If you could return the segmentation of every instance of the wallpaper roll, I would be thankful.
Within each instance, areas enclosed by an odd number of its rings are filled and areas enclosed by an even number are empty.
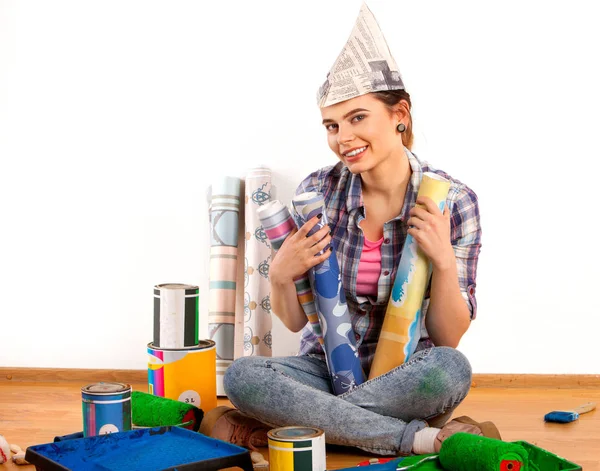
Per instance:
[[[421,307],[431,274],[430,262],[418,247],[417,243],[411,235],[407,235],[392,290],[370,372],[369,379],[379,376],[403,364],[414,352],[420,339],[421,315]],[[436,174],[427,172],[423,176],[417,196],[426,196],[432,199],[439,208],[443,211],[451,182]]]
[[[332,380],[333,391],[337,395],[347,392],[364,381],[364,374],[358,356],[355,337],[347,305],[336,255],[334,250],[328,259],[309,270],[309,278],[314,289],[316,306],[320,321],[324,340],[324,348]],[[322,214],[320,221],[309,233],[309,237],[325,225],[327,221],[323,196],[315,192],[307,192],[297,196],[291,201],[299,218],[299,226],[318,214]]]
[[[258,210],[271,200],[271,170],[267,168],[257,168],[249,171],[245,181],[245,281],[244,304],[244,341],[243,356],[272,356],[272,337],[271,330],[272,326],[270,296],[269,268],[271,259],[271,246],[258,215]]]
[[[238,226],[240,203],[240,179],[233,177],[224,177],[212,185],[210,189],[210,205],[209,209],[210,225],[209,307],[208,320],[209,338],[216,342],[217,395],[225,395],[223,380],[224,373],[234,358],[234,344],[238,242]]]
[[[154,345],[159,348],[178,348],[189,347],[198,345],[199,339],[198,331],[199,321],[199,289],[197,285],[173,284],[162,284],[154,286]]]
[[[265,204],[258,210],[258,214],[265,232],[269,240],[274,251],[277,252],[285,240],[296,226],[296,224],[287,207],[283,205],[280,201],[274,200]],[[323,338],[314,300],[313,294],[307,273],[294,280],[296,290],[298,298],[303,310],[308,318],[311,328],[317,337],[322,346],[323,344]]]

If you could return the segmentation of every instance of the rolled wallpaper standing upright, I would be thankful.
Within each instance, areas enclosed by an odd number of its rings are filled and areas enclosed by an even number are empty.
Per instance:
[[[370,372],[369,379],[379,376],[404,363],[414,353],[420,338],[421,316],[421,307],[431,274],[430,262],[418,247],[417,243],[411,235],[407,235],[392,290]],[[423,175],[417,196],[425,196],[431,198],[439,208],[443,211],[451,182],[436,174],[428,172]]]
[[[287,207],[277,200],[273,200],[265,204],[258,209],[258,215],[265,232],[271,243],[273,250],[277,252],[285,240],[296,227],[296,224]],[[296,290],[298,298],[303,310],[308,318],[311,327],[322,346],[323,344],[323,338],[320,324],[316,309],[313,294],[307,273],[294,280]]]
[[[156,285],[154,289],[154,338],[153,345],[157,348],[181,348],[197,346],[199,342],[199,286],[168,283]]]
[[[261,167],[249,170],[245,182],[245,281],[244,304],[244,333],[243,356],[272,356],[272,327],[270,295],[269,269],[271,258],[271,247],[258,215],[258,210],[271,200],[271,169]]]
[[[210,189],[210,205],[209,209],[210,223],[210,259],[209,282],[209,307],[208,322],[209,338],[216,342],[217,395],[225,395],[223,380],[224,373],[234,359],[234,345],[238,240],[238,233],[240,202],[240,179],[233,177],[224,177],[212,185]]]
[[[321,324],[324,340],[324,348],[332,380],[333,391],[337,396],[364,382],[364,374],[358,356],[355,336],[346,302],[345,295],[335,251],[334,250],[328,259],[309,270],[309,278],[314,290],[317,310]],[[322,214],[320,221],[309,233],[309,237],[325,225],[327,221],[323,196],[316,192],[307,192],[294,197],[292,201],[293,206],[302,224],[318,214]]]

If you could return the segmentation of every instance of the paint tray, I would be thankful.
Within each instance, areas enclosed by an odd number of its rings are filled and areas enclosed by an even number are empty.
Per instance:
[[[36,466],[37,471],[176,471],[208,471],[237,466],[246,471],[252,471],[253,467],[249,451],[244,448],[185,429],[176,427],[155,427],[84,438],[67,440],[29,447],[26,452],[26,460]]]
[[[543,449],[524,441],[511,442],[524,447],[528,452],[530,461],[536,465],[541,471],[579,471],[583,469],[580,466],[574,463],[568,461]],[[424,457],[434,455],[421,455],[419,456],[412,456],[390,461],[384,464],[377,464],[365,467],[365,471],[395,471],[398,466],[407,466],[418,463]],[[438,460],[425,462],[415,467],[415,471],[445,471],[441,465]],[[352,467],[354,468],[346,468],[338,471],[357,471],[364,468]]]
[[[530,461],[537,465],[541,471],[577,471],[582,470],[582,467],[550,452],[524,441],[518,441],[514,442],[511,442],[523,446],[528,452]]]

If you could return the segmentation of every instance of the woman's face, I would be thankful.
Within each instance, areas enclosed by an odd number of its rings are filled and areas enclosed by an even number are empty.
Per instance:
[[[401,135],[396,128],[399,123],[404,121],[406,126],[406,119],[401,119],[404,114],[402,106],[397,113],[392,113],[385,104],[375,98],[371,94],[367,94],[321,109],[323,124],[326,128],[328,143],[330,147],[340,160],[345,163],[351,172],[356,174],[371,170],[385,160],[403,150]]]

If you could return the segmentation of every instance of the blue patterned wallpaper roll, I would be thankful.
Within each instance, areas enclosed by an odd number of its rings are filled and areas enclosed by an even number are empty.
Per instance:
[[[331,255],[325,262],[319,264],[309,271],[309,276],[315,296],[315,300],[324,339],[324,347],[331,376],[334,393],[338,395],[347,392],[366,380],[358,357],[355,336],[352,326],[335,251],[334,249]],[[319,222],[308,234],[312,235],[327,223],[323,196],[315,192],[308,192],[297,196],[291,201],[298,218],[298,226],[302,225],[313,217],[319,214],[323,215]]]

